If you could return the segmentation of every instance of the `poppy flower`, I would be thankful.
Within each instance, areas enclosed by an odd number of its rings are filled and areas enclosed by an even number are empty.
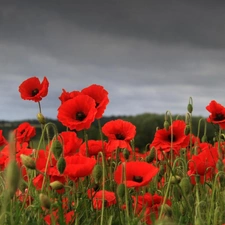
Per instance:
[[[102,208],[102,204],[103,192],[102,190],[95,192],[94,190],[90,190],[90,188],[87,192],[90,199],[92,199],[93,208],[99,210],[103,209]],[[104,207],[108,208],[109,207],[116,204],[116,196],[114,192],[104,190]]]
[[[58,210],[52,212],[52,216],[51,214],[46,215],[44,218],[45,221],[47,225],[55,224],[56,225],[60,225],[59,219],[58,216],[59,215]],[[75,218],[75,214],[74,211],[70,211],[68,212],[67,212],[63,214],[64,216],[64,220],[66,225],[68,225],[74,222]]]
[[[179,150],[188,146],[190,139],[190,135],[186,135],[184,134],[184,130],[186,125],[184,121],[178,120],[177,120],[172,123],[172,124],[167,131],[165,128],[157,130],[155,134],[154,139],[150,146],[150,148],[155,147],[156,151],[157,149],[158,158],[161,159],[162,157],[161,152],[159,151],[170,152],[171,146],[171,134],[173,139],[172,148],[173,150],[176,155],[179,155]]]
[[[125,183],[127,187],[139,187],[146,186],[155,176],[158,172],[159,169],[150,164],[149,164],[146,162],[141,162],[135,161],[137,162],[127,162],[125,163],[126,173],[126,183]],[[121,163],[117,168],[114,174],[114,178],[117,184],[123,183],[122,182],[122,172],[123,168]]]
[[[131,150],[130,143],[131,140],[134,139],[134,138],[136,134],[136,127],[131,123],[130,122],[119,119],[115,120],[113,120],[106,123],[105,124],[102,128],[102,132],[103,132],[105,136],[107,136],[109,141],[107,147],[107,151],[110,152],[111,152],[117,149],[118,148],[125,148],[129,150]]]
[[[189,163],[189,168],[188,175],[190,176],[194,174],[196,174],[200,175],[200,179],[202,183],[203,182],[205,177],[207,179],[213,177],[211,176],[215,173],[216,165],[216,164],[218,160],[218,153],[217,148],[209,146],[207,148],[205,144],[201,152],[197,155],[193,155]],[[196,183],[191,179],[192,183]]]
[[[84,156],[78,155],[73,155],[75,156],[71,156],[65,157],[66,165],[66,167],[64,171],[64,175],[67,176],[72,180],[77,180],[77,178],[84,177],[90,175],[96,163],[96,160],[93,158],[89,158]]]
[[[96,113],[97,111],[95,107],[95,101],[90,97],[86,95],[79,95],[63,103],[58,109],[58,113],[57,117],[60,122],[65,126],[69,127],[71,130],[75,129],[78,131],[85,129],[89,129],[91,125],[95,118]]]
[[[106,148],[106,144],[107,143],[103,142],[103,146],[102,145],[102,141],[100,140],[88,140],[88,152],[90,157],[95,156],[97,156],[99,152],[103,151],[103,147],[104,149],[105,150]],[[84,142],[80,147],[79,151],[80,155],[86,156],[86,143]]]
[[[20,143],[25,142],[29,142],[31,138],[35,136],[36,134],[36,132],[35,127],[31,126],[30,123],[26,122],[25,122],[21,124],[14,130],[14,131],[16,138],[16,140]]]
[[[3,135],[3,131],[1,129],[0,131],[0,146],[6,145],[7,143],[7,142]]]
[[[225,129],[225,107],[218,103],[214,100],[212,100],[206,108],[210,113],[211,113],[207,119],[207,122],[215,124],[217,124],[222,128],[220,129]]]
[[[107,105],[109,102],[108,96],[108,92],[105,90],[103,86],[95,84],[93,84],[88,87],[83,89],[81,92],[82,93],[87,95],[91,97],[95,100],[95,106],[97,110],[96,116],[95,117],[96,119],[100,119],[102,116],[105,110]]]
[[[25,100],[31,100],[35,102],[37,102],[41,101],[43,97],[45,97],[48,93],[49,82],[48,81],[46,77],[45,76],[42,82],[36,77],[31,77],[24,81],[23,81],[19,87],[19,91],[21,95],[21,98]]]
[[[78,91],[67,92],[65,89],[62,89],[62,93],[59,98],[60,102],[61,100],[61,104],[62,104],[68,100],[73,98],[80,94],[82,94]]]

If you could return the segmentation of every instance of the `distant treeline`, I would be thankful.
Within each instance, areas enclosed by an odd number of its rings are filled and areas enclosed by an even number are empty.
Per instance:
[[[165,115],[145,113],[140,115],[132,116],[113,116],[103,117],[101,120],[101,127],[108,121],[118,119],[122,119],[130,122],[136,126],[135,146],[143,150],[147,144],[152,142],[155,132],[157,128],[163,128],[164,118],[165,120]],[[19,124],[26,121],[0,121],[0,129],[2,129],[6,138],[9,131],[16,128]],[[92,125],[88,132],[88,139],[100,139],[99,129],[97,120]],[[216,133],[219,129],[211,124],[207,123],[207,133],[208,141],[211,142]],[[36,139],[40,137],[41,133],[41,129],[40,125],[37,120],[25,120],[30,123],[36,127]],[[202,117],[192,117],[193,134],[197,135],[198,129],[198,125],[199,121]],[[58,128],[58,132],[66,131],[66,129],[59,121],[51,119],[47,119],[47,122],[51,122],[55,124]],[[202,121],[200,128],[200,139],[203,135],[204,129],[204,122]],[[173,120],[177,119],[185,120],[185,116],[181,116],[177,117],[177,115],[173,116]],[[83,137],[83,132],[78,132],[78,137]]]

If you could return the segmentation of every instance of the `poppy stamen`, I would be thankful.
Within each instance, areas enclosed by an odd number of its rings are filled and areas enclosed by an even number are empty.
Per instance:
[[[86,117],[86,115],[82,112],[77,112],[76,115],[76,120],[83,121]]]
[[[143,181],[143,177],[139,176],[133,176],[133,181],[138,182],[136,183],[141,183]]]
[[[168,135],[168,139],[170,142],[172,137],[173,138],[173,142],[176,141],[176,137],[174,135],[172,136],[170,135],[172,134]]]
[[[116,135],[116,139],[120,140],[124,140],[126,138],[121,134],[116,134],[115,137]]]
[[[37,88],[31,91],[33,92],[31,93],[32,97],[36,96],[39,92],[39,90]]]
[[[219,113],[218,115],[217,113],[214,119],[216,121],[220,121],[225,119],[225,116],[223,114]]]

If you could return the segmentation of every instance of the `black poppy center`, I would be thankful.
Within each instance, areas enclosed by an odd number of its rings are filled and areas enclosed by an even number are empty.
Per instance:
[[[83,121],[86,117],[86,115],[82,112],[77,112],[76,115],[76,120]]]
[[[171,137],[174,143],[176,141],[176,137],[175,136],[170,134],[169,136],[168,134],[168,141],[171,142]]]
[[[39,93],[39,90],[37,88],[31,91],[33,92],[31,93],[32,97],[33,97]]]
[[[96,107],[97,108],[98,107],[100,103],[96,102],[95,108]]]
[[[138,182],[136,183],[141,183],[143,181],[143,177],[139,176],[133,176],[133,181]]]
[[[213,119],[216,121],[220,121],[225,119],[225,116],[222,114],[216,114],[215,118]]]
[[[116,134],[115,137],[116,135],[116,139],[120,140],[124,140],[126,138],[121,134]]]

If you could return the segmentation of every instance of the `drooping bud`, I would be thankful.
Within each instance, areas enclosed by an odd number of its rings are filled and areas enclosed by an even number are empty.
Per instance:
[[[42,113],[38,113],[37,116],[37,120],[38,118],[39,123],[45,125],[46,123],[45,117],[44,117]]]
[[[19,186],[20,178],[20,171],[18,166],[16,162],[17,161],[11,160],[13,161],[10,161],[6,169],[6,188],[9,193],[11,197],[11,199],[14,195],[16,191]]]
[[[173,176],[171,178],[171,184],[176,184],[180,183],[181,179],[181,177],[177,175]]]
[[[165,166],[161,164],[159,168],[159,173],[162,177],[164,175],[165,171]]]
[[[57,168],[60,174],[62,174],[64,171],[66,167],[66,162],[64,158],[62,157],[60,157],[57,163]]]
[[[185,127],[184,134],[187,135],[190,133],[190,125],[186,125]]]
[[[192,113],[193,109],[193,108],[192,104],[189,103],[187,107],[188,112],[191,113]]]
[[[51,149],[55,158],[58,159],[59,159],[63,151],[63,147],[60,141],[58,140],[53,140]]]
[[[51,202],[48,196],[44,194],[40,193],[42,194],[39,194],[39,200],[41,204],[41,206],[47,209],[50,209],[51,205]]]
[[[154,147],[152,147],[149,154],[146,158],[146,162],[151,163],[155,158],[156,152]]]
[[[54,181],[50,183],[50,187],[54,190],[59,190],[63,188],[65,186],[59,181]]]
[[[102,166],[98,164],[96,164],[94,168],[92,173],[95,180],[95,183],[98,183],[102,177]]]
[[[170,124],[169,123],[166,119],[164,122],[164,130],[165,128],[168,132]]]
[[[125,185],[122,183],[118,185],[117,188],[117,193],[118,197],[122,200],[125,195]]]
[[[29,156],[22,154],[20,156],[23,166],[24,164],[28,169],[35,170],[36,169],[36,165],[34,160]]]
[[[191,192],[192,188],[192,183],[191,185],[190,178],[188,177],[183,177],[180,182],[179,184],[184,194],[187,195]]]
[[[126,149],[123,150],[123,155],[126,160],[128,160],[130,155],[130,152]]]

